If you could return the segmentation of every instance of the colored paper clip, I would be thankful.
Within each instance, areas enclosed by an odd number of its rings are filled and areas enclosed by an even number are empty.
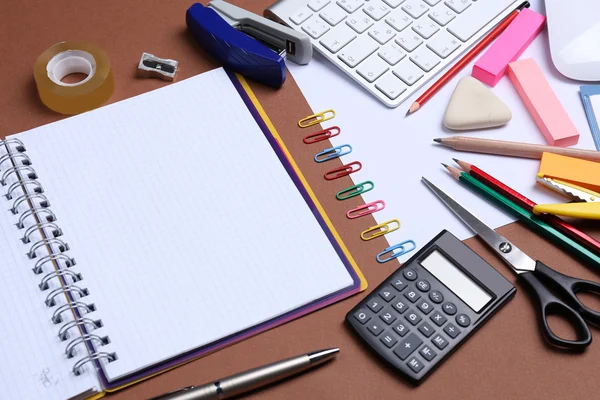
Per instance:
[[[393,246],[387,248],[382,252],[377,255],[376,258],[379,263],[384,263],[403,255],[412,251],[416,248],[416,243],[412,240],[407,240]],[[385,258],[381,258],[388,253],[392,253],[389,257]],[[405,246],[410,244],[412,246],[407,249]]]
[[[399,229],[400,227],[400,222],[396,219],[390,220],[378,225],[372,227],[366,230],[361,233],[361,238],[366,241],[379,237]],[[392,227],[395,223],[396,227]]]
[[[336,194],[336,198],[339,200],[345,200],[359,195],[367,192],[373,189],[374,185],[372,181],[366,181],[361,183],[347,188],[341,191]]]
[[[319,163],[323,162],[345,155],[352,153],[352,147],[347,144],[336,146],[336,147],[329,148],[315,155],[314,160]],[[319,157],[323,156],[323,158]]]
[[[298,122],[298,127],[304,128],[312,126],[334,118],[336,115],[335,110],[329,109],[309,116],[302,119]]]
[[[302,139],[305,144],[311,144],[331,138],[336,136],[340,134],[341,130],[338,126],[335,126],[328,128],[306,136]]]
[[[345,165],[335,168],[328,172],[323,175],[326,180],[333,180],[350,174],[358,171],[362,168],[362,164],[356,161]]]
[[[371,202],[357,207],[353,209],[348,211],[346,215],[350,219],[355,219],[367,215],[371,214],[384,209],[385,207],[385,202],[382,200],[376,200],[378,201]]]

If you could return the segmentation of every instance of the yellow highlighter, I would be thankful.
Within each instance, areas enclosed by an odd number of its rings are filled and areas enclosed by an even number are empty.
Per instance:
[[[576,218],[600,220],[600,194],[585,188],[560,180],[542,176],[538,176],[537,181],[543,185],[574,200],[572,203],[550,204],[543,204],[537,205],[532,209],[535,214],[545,213]]]

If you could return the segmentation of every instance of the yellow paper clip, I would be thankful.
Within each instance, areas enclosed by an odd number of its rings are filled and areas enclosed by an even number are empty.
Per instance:
[[[304,128],[312,126],[334,118],[336,115],[335,110],[329,109],[309,116],[300,120],[298,123],[298,127]]]
[[[366,241],[382,236],[388,233],[400,229],[400,223],[398,219],[393,219],[372,227],[366,230],[361,233],[361,238]],[[395,223],[396,226],[392,227]]]

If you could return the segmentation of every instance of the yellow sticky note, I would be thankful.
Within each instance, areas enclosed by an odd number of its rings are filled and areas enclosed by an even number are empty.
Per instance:
[[[600,163],[560,155],[551,153],[543,153],[541,161],[538,175],[557,179],[578,185],[596,192],[600,192]]]

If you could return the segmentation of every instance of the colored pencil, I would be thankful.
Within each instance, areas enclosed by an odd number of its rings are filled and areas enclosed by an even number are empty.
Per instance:
[[[568,251],[585,262],[600,270],[600,257],[546,223],[532,213],[521,207],[467,173],[456,168],[443,164],[450,173],[462,184],[505,211],[512,215],[532,229],[551,241]]]
[[[600,162],[600,151],[570,148],[566,148],[554,146],[523,143],[461,136],[454,136],[446,138],[436,138],[432,140],[437,143],[449,148],[459,151],[518,157],[522,158],[541,159],[543,152],[551,153],[593,161]]]
[[[466,162],[455,159],[453,160],[466,172],[489,187],[493,189],[532,214],[536,203],[479,168]],[[550,214],[542,214],[538,217],[556,229],[588,249],[593,252],[600,255],[600,242],[558,217]]]
[[[479,42],[461,59],[453,66],[438,80],[421,95],[410,107],[406,114],[407,116],[412,114],[419,110],[422,106],[450,80],[472,60],[486,47],[503,32],[519,13],[523,8],[527,8],[530,4],[527,0],[518,7],[495,27],[488,35]]]

